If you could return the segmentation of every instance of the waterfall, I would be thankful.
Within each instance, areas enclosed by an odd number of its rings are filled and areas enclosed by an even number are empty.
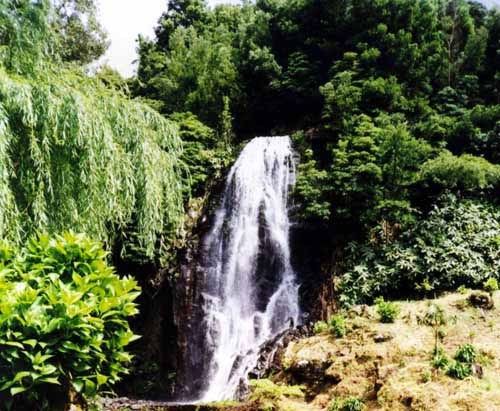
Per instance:
[[[205,384],[200,391],[200,400],[205,402],[222,400],[234,398],[242,382],[256,363],[259,348],[264,342],[298,322],[299,317],[298,288],[290,260],[289,235],[289,224],[287,204],[289,190],[295,181],[295,167],[290,137],[258,137],[247,144],[229,173],[221,204],[216,212],[212,228],[203,241],[203,253],[202,270],[204,277],[201,289],[201,302],[203,314],[203,354],[204,362],[199,371],[205,375]]]

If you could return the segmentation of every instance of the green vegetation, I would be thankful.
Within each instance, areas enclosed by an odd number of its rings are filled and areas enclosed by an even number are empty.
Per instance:
[[[483,283],[483,289],[491,294],[495,293],[494,292],[499,290],[499,287],[498,282],[496,278],[491,278],[489,279]]]
[[[343,248],[348,261],[342,261],[342,300],[347,304],[371,301],[377,296],[425,294],[464,286],[476,286],[496,275],[499,255],[498,230],[498,192],[500,185],[498,134],[500,127],[499,39],[500,13],[473,2],[463,0],[337,1],[324,2],[264,0],[239,6],[223,5],[211,9],[202,0],[171,0],[157,27],[155,40],[141,39],[138,77],[131,82],[131,93],[154,101],[163,114],[189,110],[218,133],[220,141],[229,117],[238,136],[294,130],[294,141],[301,157],[295,191],[295,217],[317,237],[328,239],[318,246],[320,256],[335,246]],[[463,231],[461,221],[472,221]]]
[[[423,317],[419,318],[419,322],[432,327],[434,335],[434,345],[432,353],[432,364],[434,368],[443,368],[448,364],[448,360],[441,347],[440,346],[440,342],[443,338],[442,327],[448,323],[448,318],[443,308],[439,305],[435,303],[430,303],[427,307]]]
[[[280,401],[287,397],[296,398],[300,398],[304,397],[303,386],[295,386],[279,385],[274,383],[268,379],[263,379],[259,380],[251,380],[250,383],[252,387],[252,391],[248,399],[257,403],[260,411],[273,411],[278,409]]]
[[[322,334],[329,333],[337,338],[341,338],[345,336],[347,332],[347,329],[345,317],[341,314],[336,314],[329,318],[327,322],[321,321],[315,322],[313,329],[315,334]]]
[[[377,312],[379,316],[382,323],[394,323],[398,317],[400,313],[400,307],[397,303],[389,302],[384,301],[383,297],[375,298],[375,303],[377,306]]]
[[[473,366],[478,356],[477,349],[471,344],[465,344],[458,349],[454,356],[455,362],[448,367],[446,374],[451,377],[457,379],[462,380],[472,375],[473,373]]]
[[[447,375],[453,378],[457,379],[462,380],[472,375],[472,369],[470,365],[471,364],[460,363],[462,362],[456,361],[446,370]]]
[[[339,314],[331,317],[328,322],[329,330],[329,332],[337,338],[341,338],[345,336],[347,331],[346,330],[345,318],[341,315]]]
[[[455,360],[464,363],[471,364],[475,362],[478,355],[477,352],[476,348],[471,344],[465,344],[458,349],[454,357]]]
[[[26,2],[19,10],[20,25],[14,26],[14,36],[0,36],[4,52],[0,67],[0,208],[0,235],[19,244],[36,231],[59,232],[70,229],[104,240],[110,248],[118,241],[130,237],[146,256],[152,257],[169,232],[179,228],[183,214],[182,188],[177,176],[181,173],[181,165],[178,161],[182,148],[176,125],[145,105],[130,100],[120,92],[107,88],[98,80],[89,78],[76,69],[56,68],[45,54],[25,57],[25,43],[32,42],[43,50],[51,46],[50,39],[45,38],[43,22],[48,12],[46,3]],[[6,11],[15,6],[10,1],[0,4],[0,18],[14,19]],[[18,76],[15,72],[27,72],[27,76]],[[37,32],[36,22],[42,26]]]
[[[136,281],[129,277],[120,279],[106,262],[106,254],[99,243],[94,242],[81,235],[67,234],[52,238],[42,235],[30,239],[23,249],[13,248],[3,241],[0,250],[0,378],[0,410],[34,409],[52,411],[63,410],[70,399],[76,397],[83,401],[109,389],[127,371],[126,367],[131,358],[124,348],[138,337],[130,330],[127,319],[139,312],[134,301],[140,293]]]
[[[325,322],[323,321],[319,321],[315,323],[313,329],[315,334],[320,334],[327,333],[329,329],[329,325]]]
[[[498,272],[495,268],[500,260],[500,251],[497,244],[500,233],[500,220],[497,212],[475,201],[458,201],[454,196],[444,200],[441,206],[435,206],[426,218],[415,224],[411,230],[401,234],[397,240],[388,243],[359,245],[352,244],[353,260],[359,263],[343,276],[342,288],[345,302],[355,301],[372,298],[377,294],[402,292],[409,293],[454,289],[460,285],[479,286],[490,278],[498,276]]]
[[[362,401],[356,398],[350,398],[340,402],[339,400],[335,399],[331,402],[326,411],[362,411],[366,409]]]

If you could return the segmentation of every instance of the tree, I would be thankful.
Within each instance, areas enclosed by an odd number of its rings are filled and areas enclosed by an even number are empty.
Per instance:
[[[50,9],[48,1],[42,0],[38,1],[22,0],[18,1],[8,0],[2,0],[0,4],[0,61],[2,65],[12,72],[23,74],[32,74],[41,68],[47,60],[51,59],[54,55],[53,45],[54,41],[54,36],[49,23],[49,17]]]
[[[486,88],[487,94],[491,95],[490,101],[500,104],[500,11],[494,11],[491,15],[489,23],[488,37],[486,46],[485,55],[484,72],[483,76],[486,83]]]
[[[371,212],[380,195],[380,186],[383,176],[382,170],[378,162],[378,156],[377,135],[380,131],[369,117],[365,115],[357,115],[352,118],[346,126],[343,134],[334,148],[331,155],[332,161],[330,176],[335,205],[335,211],[339,217],[356,221],[360,216],[365,224],[372,218]]]
[[[464,49],[470,36],[474,33],[474,22],[469,12],[469,6],[465,0],[445,0],[440,3],[442,17],[442,21],[448,64],[447,76],[448,86],[451,86],[457,79],[464,61]]]
[[[149,55],[157,69],[151,72],[152,76],[145,79],[144,88],[149,91],[149,95],[160,101],[162,105],[161,111],[166,114],[177,112],[193,112],[203,121],[215,128],[219,128],[220,114],[224,109],[224,96],[228,97],[230,101],[237,93],[238,88],[237,79],[237,71],[232,59],[232,48],[228,40],[228,34],[223,28],[213,33],[198,34],[193,27],[186,28],[178,27],[172,35],[168,52],[154,52]]]
[[[159,49],[165,51],[169,50],[171,37],[178,27],[187,28],[195,26],[200,28],[207,23],[208,17],[207,5],[205,0],[168,0],[167,11],[162,14],[155,29],[156,39],[156,44]]]
[[[69,62],[74,62],[80,64],[88,64],[100,58],[106,51],[109,45],[107,38],[107,34],[97,18],[97,8],[95,0],[53,0],[55,15],[53,23],[54,28],[59,38],[59,52],[63,60]]]

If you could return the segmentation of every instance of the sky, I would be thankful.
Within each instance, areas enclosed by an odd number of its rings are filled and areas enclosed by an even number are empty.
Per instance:
[[[134,73],[135,67],[132,62],[137,58],[136,49],[136,40],[139,34],[142,34],[152,38],[154,34],[153,30],[162,12],[166,10],[167,0],[99,0],[101,22],[108,32],[111,44],[107,53],[100,62],[102,64],[106,63],[117,70],[125,77],[131,77]],[[237,3],[239,0],[207,0],[211,6],[222,3]],[[482,0],[482,2],[489,6],[495,5],[500,6],[500,0]]]
[[[153,30],[162,12],[166,10],[167,0],[99,0],[100,20],[108,33],[111,44],[106,54],[100,62],[102,64],[106,63],[117,70],[125,77],[129,77],[134,74],[135,66],[131,63],[137,58],[136,49],[136,40],[139,34],[142,34],[152,38],[155,35]],[[209,0],[208,3],[212,6],[222,3],[237,3],[239,0]]]

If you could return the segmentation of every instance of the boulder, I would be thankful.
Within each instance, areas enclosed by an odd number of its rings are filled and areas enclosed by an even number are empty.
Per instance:
[[[482,292],[474,292],[469,296],[468,300],[471,305],[477,308],[488,309],[488,310],[493,309],[494,305],[494,302],[492,298],[489,294]]]

